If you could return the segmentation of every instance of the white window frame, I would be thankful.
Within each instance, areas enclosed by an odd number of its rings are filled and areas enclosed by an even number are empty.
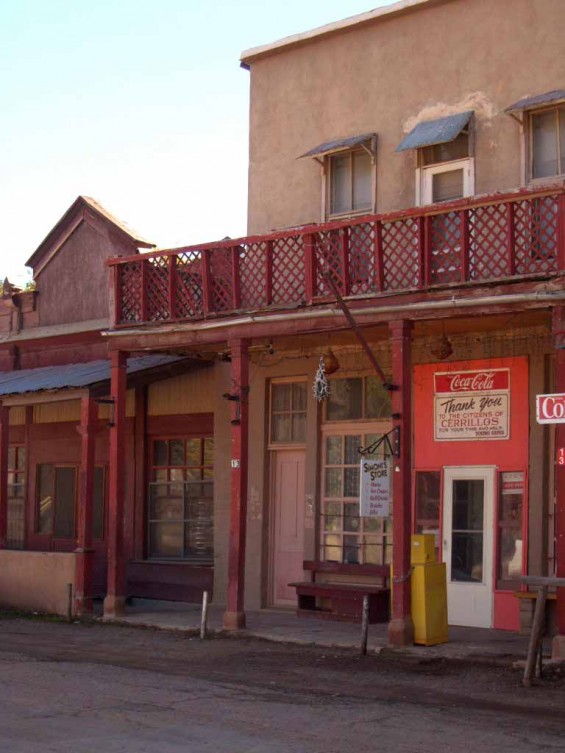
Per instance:
[[[444,162],[422,167],[416,168],[416,202],[417,206],[425,206],[433,203],[433,176],[441,173],[448,172],[460,169],[463,170],[463,197],[469,197],[474,195],[475,187],[474,158],[470,157],[462,159]]]

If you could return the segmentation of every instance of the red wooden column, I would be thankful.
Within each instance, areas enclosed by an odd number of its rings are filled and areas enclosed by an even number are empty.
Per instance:
[[[388,640],[393,647],[413,644],[414,630],[411,614],[411,582],[410,548],[411,526],[411,450],[412,442],[411,399],[411,321],[395,321],[390,323],[392,355],[392,382],[396,389],[392,393],[393,428],[400,431],[399,458],[393,458],[393,541],[392,616],[388,628]]]
[[[90,396],[81,398],[81,417],[79,431],[81,438],[81,458],[79,480],[79,498],[77,528],[77,548],[75,552],[75,584],[74,609],[77,616],[92,612],[92,587],[93,549],[93,490],[95,459],[95,447],[97,423],[97,404]]]
[[[124,351],[111,352],[111,397],[113,401],[113,418],[109,434],[109,504],[108,527],[108,572],[107,593],[104,603],[104,617],[114,617],[123,615],[125,610],[126,583],[125,578],[125,558],[123,548],[124,505],[125,443],[125,419],[127,355]]]
[[[237,630],[245,627],[244,594],[246,526],[247,505],[248,453],[248,340],[233,340],[229,344],[231,355],[231,373],[232,385],[230,405],[231,409],[231,484],[230,530],[228,564],[227,606],[223,621],[225,630]]]
[[[7,544],[8,522],[8,462],[9,440],[9,407],[0,404],[0,548],[5,549]]]
[[[556,577],[565,577],[565,466],[555,462],[555,547]],[[565,659],[565,589],[557,588],[557,633],[553,640],[553,657],[557,659]],[[556,370],[555,393],[565,393],[565,349],[558,349],[556,356]],[[565,447],[565,424],[556,424],[555,444],[557,457],[559,457],[559,449]],[[561,330],[565,318],[561,310],[554,310],[554,334],[558,342],[562,340],[563,332],[555,333],[556,324]]]

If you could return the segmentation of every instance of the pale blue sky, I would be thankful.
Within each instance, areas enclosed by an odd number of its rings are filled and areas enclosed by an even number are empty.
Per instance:
[[[391,3],[387,0],[245,0],[204,2],[195,0],[96,0],[1,0],[0,5],[0,82],[3,96],[0,112],[0,199],[2,230],[0,277],[18,278],[24,271],[24,262],[79,194],[92,196],[147,238],[163,247],[189,244],[245,234],[246,208],[249,74],[238,66],[242,50]]]

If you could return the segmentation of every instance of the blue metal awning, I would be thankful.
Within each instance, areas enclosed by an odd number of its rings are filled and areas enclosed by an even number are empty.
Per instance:
[[[396,149],[397,152],[429,146],[453,141],[465,128],[468,124],[472,116],[474,111],[471,110],[434,120],[426,121],[417,124],[413,130],[405,136]]]
[[[305,157],[312,157],[319,156],[346,149],[365,143],[370,142],[377,137],[375,133],[366,133],[359,135],[331,141],[325,142],[313,148],[304,154],[300,155],[299,159]]]
[[[563,100],[565,100],[565,89],[553,90],[552,91],[537,95],[524,97],[513,104],[506,108],[505,112],[520,111],[530,109]]]
[[[16,395],[46,391],[87,388],[110,381],[110,361],[105,359],[83,363],[79,363],[56,366],[43,367],[5,372],[0,372],[0,396]],[[127,376],[188,360],[178,356],[158,354],[131,358],[127,362]]]

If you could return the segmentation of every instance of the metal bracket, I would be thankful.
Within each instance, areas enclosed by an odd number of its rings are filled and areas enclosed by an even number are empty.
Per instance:
[[[372,455],[383,445],[383,453],[386,447],[388,448],[390,455],[399,458],[400,456],[400,426],[398,426],[383,435],[372,444],[364,448],[357,448],[360,455]]]

